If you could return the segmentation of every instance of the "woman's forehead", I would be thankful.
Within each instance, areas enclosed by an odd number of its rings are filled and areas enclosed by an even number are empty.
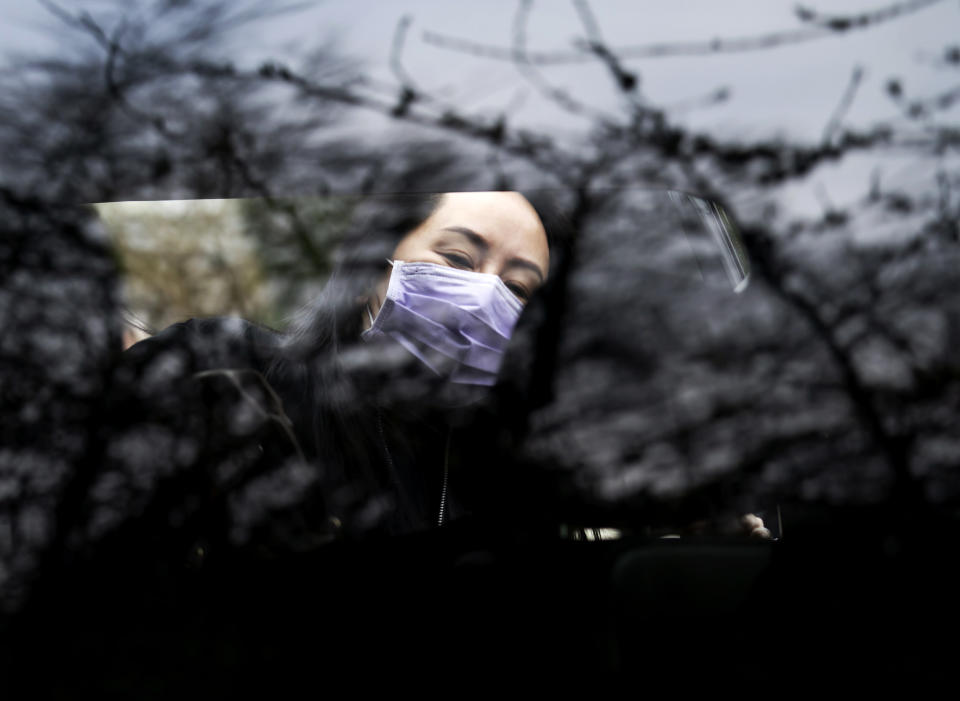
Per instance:
[[[474,231],[488,240],[490,245],[545,260],[549,254],[545,230],[534,208],[519,192],[460,192],[445,194],[436,210],[429,220],[431,228],[464,227]]]

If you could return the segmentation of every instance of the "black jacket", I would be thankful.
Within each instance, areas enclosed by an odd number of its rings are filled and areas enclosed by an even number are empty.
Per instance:
[[[262,477],[253,490],[263,490],[267,474],[280,482],[309,482],[310,488],[277,505],[271,518],[276,522],[290,519],[281,512],[287,508],[303,526],[317,529],[307,540],[321,540],[334,535],[401,534],[427,530],[466,515],[467,510],[458,491],[459,445],[449,426],[437,414],[423,413],[412,419],[409,406],[401,410],[359,398],[350,405],[330,406],[307,367],[286,361],[282,353],[282,335],[237,318],[212,318],[178,323],[126,351],[118,382],[123,424],[138,416],[141,422],[173,422],[184,432],[181,439],[203,447],[191,452],[202,473],[235,472],[232,484],[215,483],[214,490],[243,488],[241,473]],[[140,448],[151,451],[148,435]],[[291,533],[274,533],[273,537],[292,537]]]

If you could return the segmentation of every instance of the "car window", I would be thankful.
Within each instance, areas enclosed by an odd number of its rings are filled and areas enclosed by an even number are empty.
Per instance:
[[[76,630],[50,656],[88,667],[101,649],[123,669],[116,688],[138,691],[172,677],[144,663],[170,645],[192,678],[209,664],[231,690],[282,658],[298,671],[317,656],[341,662],[414,656],[373,631],[443,627],[461,616],[457,640],[478,656],[496,624],[517,625],[498,666],[536,649],[528,664],[548,668],[559,660],[617,673],[651,654],[672,671],[679,663],[665,651],[703,646],[703,663],[740,664],[713,623],[771,639],[779,619],[808,633],[839,620],[847,634],[826,643],[825,658],[847,646],[886,662],[896,626],[948,613],[952,584],[939,555],[956,529],[958,341],[957,7],[939,0],[863,4],[570,2],[386,3],[83,2],[65,5],[44,1],[5,9],[0,100],[0,395],[0,610],[9,622],[9,669],[38,669],[40,644],[65,620]],[[317,624],[344,600],[319,654],[289,641],[268,647],[299,612]],[[756,653],[770,670],[786,671],[809,651],[793,641],[790,654]],[[391,582],[417,606],[388,605],[378,582]],[[250,611],[246,633],[221,624],[236,606]],[[883,608],[895,597],[918,602],[915,617]],[[184,625],[193,647],[166,628],[165,612]],[[429,651],[459,670],[454,644]],[[150,621],[136,633],[124,606]],[[101,611],[106,631],[88,643]]]

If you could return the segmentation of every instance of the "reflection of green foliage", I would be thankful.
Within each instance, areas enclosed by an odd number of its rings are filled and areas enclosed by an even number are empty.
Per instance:
[[[97,209],[112,240],[125,277],[126,303],[151,326],[157,328],[195,316],[234,314],[260,319],[267,313],[271,305],[255,249],[244,230],[237,206],[231,200],[200,200],[179,202],[132,202],[97,205]]]
[[[272,289],[273,311],[271,322],[277,324],[285,317],[316,294],[330,271],[332,250],[348,224],[355,202],[355,198],[341,197],[276,200],[251,199],[241,201],[240,208],[246,230],[256,246],[262,270]]]
[[[234,314],[275,327],[319,290],[330,270],[332,248],[348,223],[354,200],[347,198],[304,198],[295,200],[205,200],[174,202],[140,202],[97,205],[100,215],[114,243],[117,259],[124,272],[127,304],[155,330],[191,317]]]

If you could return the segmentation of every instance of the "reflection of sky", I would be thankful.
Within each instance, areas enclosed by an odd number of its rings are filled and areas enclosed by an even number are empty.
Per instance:
[[[857,65],[867,71],[845,122],[859,127],[898,117],[883,88],[889,78],[902,78],[907,97],[934,94],[956,85],[956,72],[934,65],[946,46],[956,43],[960,12],[955,2],[944,2],[870,29],[771,50],[722,55],[633,60],[626,65],[640,74],[642,95],[653,104],[676,107],[726,87],[732,95],[725,105],[670,110],[671,117],[690,127],[734,137],[789,136],[813,142],[818,141]],[[419,85],[463,112],[496,115],[507,109],[510,124],[581,136],[589,125],[586,119],[566,114],[539,95],[509,62],[484,59],[438,48],[423,41],[425,31],[509,48],[517,4],[512,0],[469,3],[428,0],[379,1],[331,0],[238,30],[236,47],[242,47],[241,64],[252,66],[269,57],[293,63],[296,53],[331,39],[342,53],[362,59],[365,72],[389,87],[397,84],[389,68],[390,48],[399,17],[412,16],[405,52],[405,68]],[[595,0],[591,5],[605,39],[614,47],[752,36],[800,28],[792,0],[684,0],[668,3],[638,3],[627,0]],[[528,49],[532,51],[568,51],[584,33],[572,2],[535,2],[529,17]],[[589,105],[616,112],[618,97],[602,66],[592,62],[543,67],[542,76]],[[10,50],[43,47],[41,28],[58,24],[39,3],[7,3],[0,31],[0,45]],[[827,187],[838,207],[863,193],[866,175],[877,163],[863,164],[820,174],[819,188]],[[824,12],[840,13],[879,8],[885,4],[840,0],[813,6]],[[73,11],[82,6],[98,18],[111,3],[81,2],[63,6]],[[894,162],[883,167],[897,178],[914,165]],[[358,129],[383,126],[383,121],[361,117],[354,122]],[[816,209],[822,203],[808,193],[793,193]]]
[[[785,133],[817,140],[844,90],[855,65],[862,65],[868,72],[849,118],[856,124],[896,115],[882,88],[890,76],[902,76],[908,92],[926,93],[951,82],[929,64],[946,46],[956,42],[960,13],[955,3],[946,2],[866,31],[773,50],[708,57],[701,56],[631,61],[629,67],[641,72],[643,93],[653,101],[668,105],[705,95],[722,86],[731,87],[733,98],[726,106],[691,111],[685,121],[700,128],[720,128],[729,133],[747,135]],[[405,62],[413,77],[465,109],[483,107],[498,111],[510,103],[524,84],[513,65],[457,54],[422,42],[426,31],[507,47],[511,41],[516,2],[509,0],[469,4],[419,0],[359,4],[349,0],[330,0],[301,17],[278,19],[270,44],[277,46],[289,40],[307,41],[333,31],[345,52],[365,57],[372,75],[390,81],[388,58],[396,22],[404,13],[412,17]],[[794,2],[759,0],[717,3],[710,0],[690,0],[657,4],[602,0],[591,4],[605,39],[614,47],[749,36],[802,27],[793,14]],[[568,50],[584,33],[572,4],[563,2],[535,3],[530,15],[528,47],[532,51]],[[591,105],[615,107],[616,97],[602,68],[588,62],[544,68],[544,75]],[[531,95],[516,112],[516,117],[536,123],[576,126],[577,120],[558,119],[557,111]],[[823,12],[857,11],[886,4],[843,1],[822,3]],[[382,8],[377,11],[357,11],[363,5]]]

